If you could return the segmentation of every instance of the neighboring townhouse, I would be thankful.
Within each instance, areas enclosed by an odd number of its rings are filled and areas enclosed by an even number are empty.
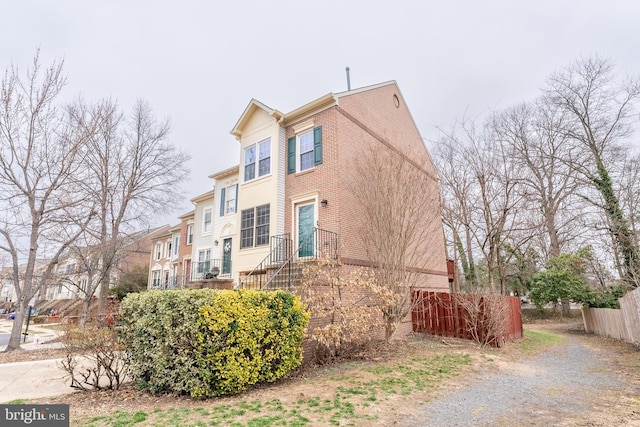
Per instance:
[[[218,278],[231,279],[237,283],[238,273],[233,264],[234,254],[238,252],[239,246],[237,237],[237,223],[239,178],[239,166],[234,166],[208,177],[215,180],[215,199],[219,201],[217,204],[218,208],[215,212],[214,227],[214,236],[212,258],[220,260]]]
[[[192,248],[191,275],[191,281],[199,281],[216,277],[220,270],[221,264],[221,260],[212,258],[212,254],[214,243],[214,201],[215,191],[212,190],[190,200],[194,205],[193,239]]]
[[[9,308],[10,304],[16,301],[16,293],[14,283],[13,268],[9,267],[2,267],[0,270],[0,300],[3,304],[0,305],[0,308]]]
[[[178,264],[183,281],[183,285],[187,285],[191,282],[192,260],[193,238],[195,211],[191,211],[185,214],[184,214],[179,217],[181,221],[180,226],[180,240],[178,254]]]
[[[421,285],[440,291],[449,290],[443,230],[439,208],[437,174],[427,150],[396,83],[394,81],[345,92],[326,95],[285,114],[254,100],[250,102],[231,132],[240,142],[240,176],[237,194],[240,227],[236,233],[237,249],[233,254],[233,269],[239,276],[239,285],[243,287],[270,287],[286,263],[327,255],[339,255],[342,265],[370,266],[363,241],[358,234],[364,216],[358,211],[357,195],[348,188],[355,172],[354,165],[372,147],[383,156],[393,156],[409,163],[429,180],[430,185],[415,190],[428,192],[434,202],[422,210],[422,221],[431,236],[415,249],[424,255],[416,265],[406,266],[422,275]]]
[[[83,298],[88,292],[92,292],[97,298],[100,294],[100,289],[97,285],[102,267],[102,254],[100,246],[80,247],[69,248],[60,259],[54,273],[54,278],[41,293],[41,299],[52,300]],[[170,226],[164,226],[151,229],[143,230],[124,235],[119,240],[119,247],[117,256],[112,265],[110,275],[110,287],[115,286],[123,275],[131,272],[137,268],[149,266],[152,244],[158,237],[166,234]],[[90,275],[89,270],[93,270]]]
[[[148,288],[153,289],[167,289],[176,287],[171,274],[172,270],[172,266],[173,240],[172,228],[166,227],[165,232],[157,235],[151,240],[152,250],[150,256],[149,279]]]
[[[17,300],[17,294],[14,283],[14,271],[13,267],[2,267],[0,270],[0,309],[8,310],[12,308]],[[34,278],[36,281],[42,278],[45,269],[50,260],[46,259],[38,259],[35,261],[34,274]],[[22,279],[27,267],[26,263],[18,266],[18,272],[19,280]],[[39,290],[33,298],[34,302],[40,300],[44,297],[45,293],[43,290]]]

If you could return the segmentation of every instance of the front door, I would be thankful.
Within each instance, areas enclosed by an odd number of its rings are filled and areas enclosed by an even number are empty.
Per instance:
[[[311,204],[298,205],[297,210],[297,215],[298,225],[297,229],[298,237],[299,257],[311,257],[315,255],[314,232],[315,220],[314,216],[315,206],[312,202]]]
[[[223,251],[222,270],[222,274],[231,274],[231,261],[232,239],[230,238],[225,238],[223,241]]]
[[[191,259],[186,259],[185,262],[184,271],[185,283],[190,283],[191,281]]]

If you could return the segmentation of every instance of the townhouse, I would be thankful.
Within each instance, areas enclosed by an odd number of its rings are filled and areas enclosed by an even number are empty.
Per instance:
[[[392,165],[398,159],[425,179],[426,184],[413,190],[424,192],[432,202],[420,207],[417,220],[426,231],[425,237],[411,249],[421,256],[412,257],[408,267],[422,276],[421,286],[440,291],[449,289],[443,230],[440,215],[437,173],[397,84],[393,81],[344,92],[327,94],[285,114],[252,98],[231,131],[239,143],[239,165],[209,176],[216,181],[213,190],[192,200],[194,206],[191,280],[196,282],[208,279],[231,278],[236,288],[259,288],[282,287],[282,277],[291,286],[290,267],[298,261],[327,256],[338,258],[342,265],[371,266],[365,241],[362,237],[363,217],[359,196],[351,186],[357,178],[355,165],[365,160],[365,152],[377,152]]]

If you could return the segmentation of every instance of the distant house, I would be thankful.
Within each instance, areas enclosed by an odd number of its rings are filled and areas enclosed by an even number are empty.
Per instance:
[[[14,269],[11,267],[2,267],[0,270],[0,309],[10,309],[17,302],[17,293],[15,288],[14,273]],[[50,260],[46,259],[35,259],[34,276],[36,280],[41,279],[46,266]],[[26,263],[18,266],[18,277],[21,281],[27,267]],[[43,294],[42,290],[35,295],[34,300],[39,300]]]
[[[101,258],[102,253],[99,245],[87,247],[72,246],[62,255],[51,277],[37,299],[44,300],[75,299],[91,294],[98,297],[101,292],[97,284],[103,268]],[[143,230],[122,236],[119,241],[118,254],[113,263],[109,279],[110,287],[115,286],[123,275],[131,272],[136,268],[148,266],[150,256],[152,249],[152,243],[159,237],[169,232],[169,226],[158,227],[158,228]]]

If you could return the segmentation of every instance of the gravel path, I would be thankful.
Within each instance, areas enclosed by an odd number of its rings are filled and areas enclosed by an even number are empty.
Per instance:
[[[474,378],[471,383],[459,389],[450,390],[422,407],[419,416],[403,420],[399,425],[406,427],[429,426],[529,426],[584,425],[585,420],[583,416],[591,410],[594,403],[600,396],[618,396],[624,384],[615,372],[607,367],[607,348],[587,346],[588,338],[568,334],[566,343],[556,347],[534,358],[523,360],[497,372],[485,373]],[[603,425],[599,422],[587,421],[589,425]]]

